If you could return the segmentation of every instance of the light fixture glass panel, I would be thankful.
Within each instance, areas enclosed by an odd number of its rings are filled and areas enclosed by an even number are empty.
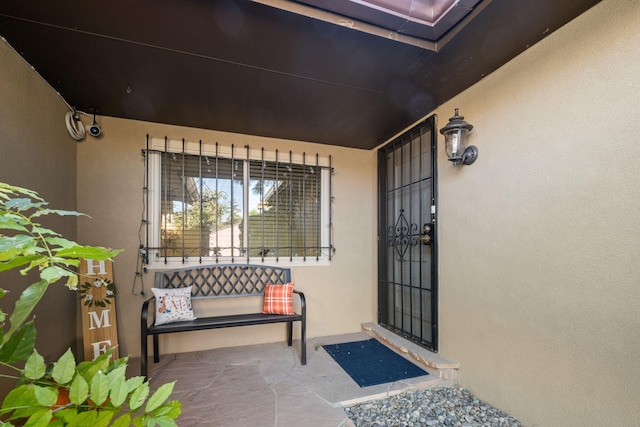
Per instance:
[[[445,147],[448,158],[460,158],[465,149],[464,144],[464,139],[468,131],[465,129],[459,129],[448,132],[445,136]]]

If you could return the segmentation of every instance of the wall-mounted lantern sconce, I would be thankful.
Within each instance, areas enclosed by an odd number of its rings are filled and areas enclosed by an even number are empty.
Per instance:
[[[477,147],[472,145],[465,148],[465,141],[466,137],[474,127],[465,121],[463,116],[459,115],[457,107],[454,116],[449,119],[449,123],[439,131],[445,136],[445,147],[448,158],[455,165],[470,165],[475,162],[478,156],[478,151]]]

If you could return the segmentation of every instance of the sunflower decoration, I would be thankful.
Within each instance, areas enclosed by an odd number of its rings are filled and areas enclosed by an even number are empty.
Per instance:
[[[96,278],[92,283],[86,282],[78,288],[79,295],[85,306],[89,307],[94,306],[105,308],[109,304],[111,304],[111,300],[115,297],[116,291],[115,285],[111,280],[100,278]],[[98,298],[91,292],[92,288],[104,288],[104,299]]]

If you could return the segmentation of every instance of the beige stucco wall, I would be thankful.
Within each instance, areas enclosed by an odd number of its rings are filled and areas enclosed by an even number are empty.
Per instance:
[[[64,115],[68,110],[64,103],[4,41],[0,41],[0,181],[28,188],[36,191],[56,209],[76,209],[76,143],[68,134],[64,123]],[[76,325],[77,296],[61,284],[51,286],[36,309],[37,347],[40,353],[50,361],[57,359],[69,346],[76,350],[76,339],[78,332]],[[11,313],[15,301],[26,286],[38,280],[37,274],[23,277],[17,272],[0,272],[0,287],[11,291],[0,302],[3,311]],[[76,218],[52,216],[41,221],[47,226],[73,240],[76,236]],[[9,382],[4,380],[0,384],[0,397]]]
[[[440,353],[461,362],[461,383],[482,398],[515,415],[531,426],[624,426],[639,425],[640,370],[636,367],[640,350],[640,249],[640,170],[637,151],[640,126],[640,10],[637,0],[606,0],[437,110],[441,128],[456,108],[475,126],[470,142],[480,147],[476,164],[456,169],[447,163],[442,146],[439,152],[440,274]]]
[[[132,293],[139,245],[138,232],[142,219],[144,162],[141,152],[146,143],[146,136],[192,141],[230,146],[243,147],[247,144],[254,149],[278,150],[310,155],[331,156],[335,172],[332,185],[334,200],[332,214],[335,254],[330,266],[313,266],[313,261],[308,262],[309,266],[292,268],[292,275],[297,287],[306,294],[308,314],[308,338],[358,331],[361,323],[374,320],[375,196],[374,164],[375,153],[367,151],[172,126],[104,117],[99,120],[104,133],[100,139],[89,138],[78,147],[78,209],[91,215],[92,219],[79,219],[78,238],[83,243],[126,249],[117,259],[114,266],[115,282],[118,288],[117,312],[119,327],[119,340],[123,354],[138,356],[140,352],[139,336],[140,309],[144,298]],[[161,352],[179,352],[284,340],[286,331],[283,325],[263,325],[248,327],[170,335],[161,338]],[[152,270],[142,276],[148,298],[153,282]],[[139,280],[133,289],[136,293],[141,289]],[[225,305],[234,304],[229,300],[224,300]]]

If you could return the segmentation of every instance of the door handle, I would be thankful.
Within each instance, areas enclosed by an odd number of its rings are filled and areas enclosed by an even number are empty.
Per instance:
[[[417,242],[421,242],[425,245],[430,245],[431,243],[431,230],[432,230],[429,224],[424,224],[423,227],[422,232],[419,237],[417,237],[413,240],[412,245],[413,246],[417,245],[419,243]]]

